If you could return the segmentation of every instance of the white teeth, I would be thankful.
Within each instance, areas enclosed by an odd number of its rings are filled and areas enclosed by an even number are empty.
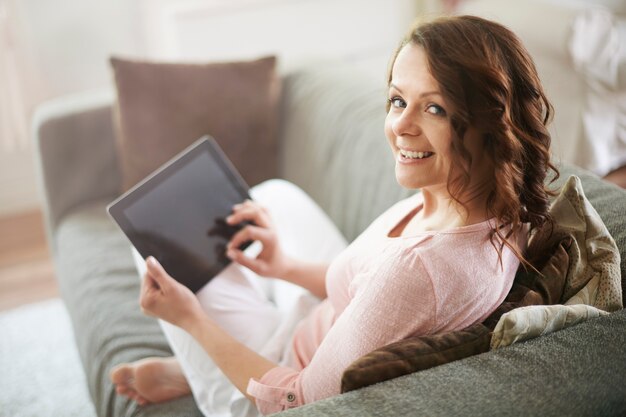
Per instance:
[[[429,152],[420,152],[406,151],[401,149],[400,152],[402,156],[406,158],[417,159],[422,159],[426,157],[428,157],[433,154]]]

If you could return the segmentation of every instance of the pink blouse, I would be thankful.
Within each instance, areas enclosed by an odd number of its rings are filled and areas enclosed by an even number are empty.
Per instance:
[[[340,382],[343,371],[356,359],[378,348],[414,335],[424,335],[462,329],[485,319],[504,300],[510,289],[520,261],[505,245],[500,266],[498,255],[490,241],[490,221],[444,231],[426,232],[412,236],[388,237],[391,230],[414,209],[422,204],[421,192],[396,204],[378,218],[330,264],[326,277],[327,297],[296,328],[292,342],[294,359],[285,367],[280,366],[270,370],[259,380],[250,379],[247,391],[253,397],[260,412],[265,415],[340,394]]]

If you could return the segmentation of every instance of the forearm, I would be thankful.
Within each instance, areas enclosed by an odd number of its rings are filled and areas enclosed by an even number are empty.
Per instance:
[[[328,264],[320,263],[311,263],[293,259],[289,259],[286,263],[284,270],[280,277],[282,279],[309,290],[313,294],[321,299],[325,299],[327,297],[325,281],[328,268]]]
[[[247,395],[247,388],[250,378],[259,379],[268,371],[278,365],[268,360],[250,349],[235,339],[216,324],[213,320],[202,313],[193,318],[184,328],[203,348],[215,363],[239,391],[243,393],[253,404],[255,399]]]

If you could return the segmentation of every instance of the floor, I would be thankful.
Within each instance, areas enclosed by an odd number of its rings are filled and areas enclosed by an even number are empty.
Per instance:
[[[0,311],[11,309],[18,306],[56,297],[59,295],[57,283],[55,278],[52,260],[47,246],[42,214],[38,209],[0,218]]]

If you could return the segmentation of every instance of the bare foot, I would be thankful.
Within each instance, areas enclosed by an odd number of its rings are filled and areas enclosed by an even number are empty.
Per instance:
[[[176,358],[172,357],[167,358],[153,357],[130,363],[120,364],[111,371],[110,377],[116,388],[117,393],[131,398],[141,405],[149,403],[159,403],[190,394],[191,392],[189,385]]]

